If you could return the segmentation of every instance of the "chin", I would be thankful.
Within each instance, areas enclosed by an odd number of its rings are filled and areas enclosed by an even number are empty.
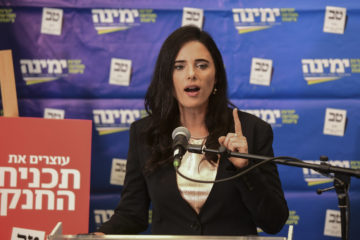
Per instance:
[[[207,108],[208,102],[203,103],[205,102],[198,103],[200,102],[196,103],[187,103],[181,104],[180,102],[180,107],[184,109],[200,109]]]

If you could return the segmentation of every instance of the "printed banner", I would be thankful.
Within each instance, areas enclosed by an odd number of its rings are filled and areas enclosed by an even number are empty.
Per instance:
[[[32,239],[45,240],[45,236],[50,233],[58,222],[62,222],[64,234],[74,234],[88,232],[89,207],[91,140],[91,122],[86,120],[61,120],[34,118],[8,118],[0,117],[0,124],[0,207],[0,220],[1,230],[0,234],[3,239],[22,239],[22,235],[27,237],[23,239]]]

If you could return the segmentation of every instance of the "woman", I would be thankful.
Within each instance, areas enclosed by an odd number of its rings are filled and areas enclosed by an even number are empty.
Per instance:
[[[275,163],[267,163],[234,180],[215,184],[193,183],[177,175],[173,166],[171,133],[178,126],[185,126],[191,133],[190,143],[205,143],[207,147],[216,149],[221,145],[232,151],[270,156],[273,156],[272,143],[273,134],[270,126],[255,116],[228,107],[226,75],[221,55],[215,43],[208,34],[193,26],[186,26],[178,29],[167,38],[160,51],[151,83],[145,98],[145,107],[149,116],[133,123],[130,130],[130,142],[125,182],[120,202],[111,219],[99,228],[99,232],[107,234],[127,234],[140,233],[148,228],[148,211],[150,203],[152,204],[152,233],[174,235],[257,235],[257,227],[268,233],[278,233],[288,218],[288,208],[283,193]],[[246,169],[252,164],[246,159],[221,157],[216,154],[208,154],[204,155],[186,152],[179,169],[184,174],[201,180],[213,180],[228,177]]]

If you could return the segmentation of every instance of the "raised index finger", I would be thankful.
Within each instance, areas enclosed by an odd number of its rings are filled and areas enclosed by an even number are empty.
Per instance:
[[[235,129],[235,133],[241,136],[243,136],[241,125],[240,118],[239,120],[238,112],[237,108],[234,108],[233,111],[234,125]]]

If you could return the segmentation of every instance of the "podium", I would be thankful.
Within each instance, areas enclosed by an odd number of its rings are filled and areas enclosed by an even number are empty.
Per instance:
[[[76,235],[62,235],[62,222],[58,222],[50,234],[48,235],[47,240],[286,240],[286,237],[272,237],[250,236],[204,236],[182,235],[99,235],[84,234]]]
[[[93,235],[52,235],[48,236],[48,240],[286,240],[286,237],[271,237],[249,236],[196,236],[174,235],[105,235],[101,236]]]

